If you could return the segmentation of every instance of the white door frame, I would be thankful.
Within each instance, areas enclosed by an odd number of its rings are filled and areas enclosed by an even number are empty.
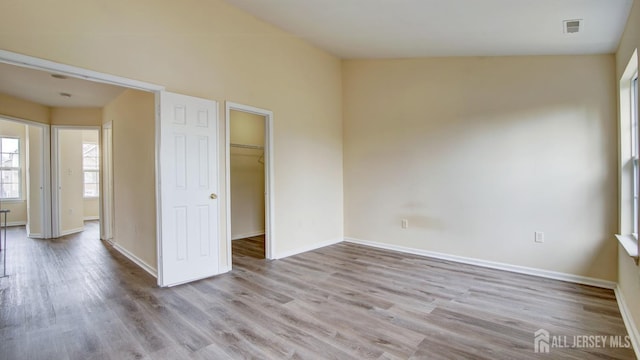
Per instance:
[[[52,204],[51,208],[57,210],[52,212],[52,236],[55,238],[65,235],[61,233],[60,222],[61,220],[60,215],[62,210],[59,189],[60,185],[59,152],[59,132],[62,130],[94,130],[98,132],[98,146],[100,157],[101,155],[101,126],[86,126],[64,125],[52,125],[52,137],[51,160],[51,168],[52,196],[51,198]],[[99,179],[102,175],[102,167],[100,163],[99,170]],[[99,197],[99,210],[102,206],[102,197]],[[100,216],[100,226],[102,229],[102,217]],[[102,182],[100,182],[99,188],[102,189]]]
[[[27,125],[41,128],[43,132],[42,154],[42,166],[41,171],[43,191],[40,203],[40,211],[41,233],[37,236],[32,236],[32,234],[26,234],[30,237],[41,238],[47,239],[52,237],[51,228],[51,191],[50,162],[45,160],[50,159],[50,125],[24,119],[4,115],[0,115],[0,118],[20,123]],[[27,181],[27,187],[24,191],[28,191],[29,185]],[[29,200],[27,196],[26,200],[28,205]],[[27,177],[29,172],[27,168]]]
[[[275,244],[274,193],[273,144],[273,112],[271,111],[247,105],[226,101],[225,104],[226,111],[225,122],[225,149],[226,159],[225,163],[226,179],[225,183],[226,191],[226,229],[227,263],[230,270],[232,266],[231,214],[230,153],[230,111],[232,110],[245,112],[265,117],[265,143],[264,148],[265,174],[265,255],[266,259],[275,259]]]
[[[113,146],[112,137],[113,125],[111,120],[102,125],[102,134],[100,160],[100,167],[102,174],[100,178],[100,184],[101,194],[100,199],[99,216],[101,225],[101,239],[107,241],[111,241],[113,237],[113,222],[114,218],[113,195]]]

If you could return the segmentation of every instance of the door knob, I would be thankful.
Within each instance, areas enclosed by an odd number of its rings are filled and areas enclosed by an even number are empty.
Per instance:
[[[217,195],[215,193],[211,193],[213,194],[210,194],[210,199],[217,199]]]

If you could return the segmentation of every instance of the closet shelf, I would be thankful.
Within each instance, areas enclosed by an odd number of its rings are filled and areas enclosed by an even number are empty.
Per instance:
[[[242,144],[232,143],[230,145],[231,147],[249,149],[264,150],[264,147],[259,145]]]

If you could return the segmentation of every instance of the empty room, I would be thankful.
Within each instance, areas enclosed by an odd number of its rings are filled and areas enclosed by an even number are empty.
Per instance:
[[[633,0],[337,0],[31,1],[2,1],[0,15],[0,156],[0,359],[636,359],[640,353],[640,268],[638,264],[639,195],[638,52],[640,45],[640,4]],[[72,129],[78,150],[74,169],[62,164],[58,153],[71,146]],[[70,188],[77,198],[71,206],[61,194]],[[78,224],[62,226],[74,214]]]

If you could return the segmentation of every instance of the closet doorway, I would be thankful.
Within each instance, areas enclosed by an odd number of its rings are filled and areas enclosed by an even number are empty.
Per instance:
[[[228,255],[228,263],[232,264],[234,258],[243,257],[258,259],[271,259],[273,244],[272,230],[271,194],[272,182],[270,177],[271,155],[271,130],[272,113],[268,111],[234,103],[227,102],[227,185],[227,203],[229,216],[227,221]]]

